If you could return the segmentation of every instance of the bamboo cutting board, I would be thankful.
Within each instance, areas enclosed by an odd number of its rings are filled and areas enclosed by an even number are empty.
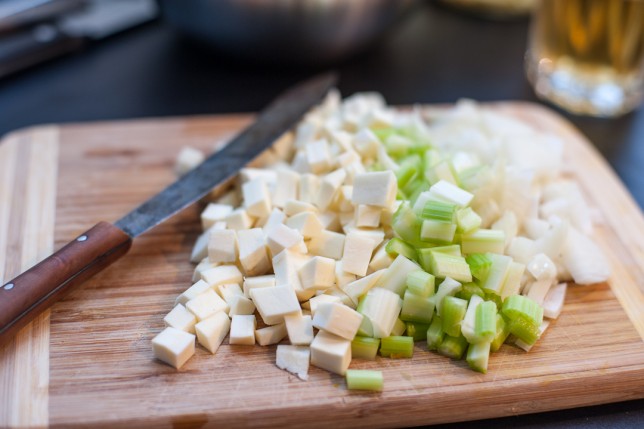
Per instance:
[[[222,346],[214,357],[198,346],[197,354],[179,372],[153,359],[150,339],[163,328],[162,318],[172,307],[176,295],[189,286],[193,267],[188,261],[190,248],[199,232],[199,208],[196,204],[138,239],[128,255],[41,316],[0,353],[0,426],[100,427],[122,425],[128,427],[202,427],[329,426],[394,427],[488,418],[644,398],[644,217],[622,185],[591,145],[563,119],[537,105],[522,103],[498,103],[489,107],[504,110],[565,139],[567,165],[603,219],[595,234],[614,267],[610,284],[570,288],[564,311],[529,354],[508,346],[492,356],[486,376],[469,370],[464,362],[455,362],[424,350],[425,344],[417,342],[413,359],[353,363],[352,367],[384,370],[385,391],[381,394],[348,392],[341,377],[313,367],[306,383],[274,366],[275,347]],[[174,180],[173,162],[183,144],[211,150],[253,119],[246,115],[219,116],[38,127],[8,135],[0,144],[0,285],[100,220],[113,221]]]

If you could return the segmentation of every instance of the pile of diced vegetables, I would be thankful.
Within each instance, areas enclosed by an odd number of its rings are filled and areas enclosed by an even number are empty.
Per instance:
[[[450,110],[393,110],[376,94],[357,94],[342,101],[336,91],[261,157],[262,168],[243,168],[237,185],[215,202],[209,203],[201,215],[204,231],[193,248],[194,284],[177,297],[175,306],[164,319],[167,328],[152,340],[155,356],[179,369],[195,352],[195,340],[214,355],[228,334],[230,344],[277,346],[276,365],[307,380],[309,364],[347,377],[347,388],[381,390],[383,383],[381,372],[348,369],[353,359],[412,358],[415,342],[426,341],[428,349],[453,359],[465,359],[472,369],[486,373],[490,355],[506,343],[528,351],[562,310],[568,280],[582,285],[606,281],[611,271],[603,255],[591,238],[594,213],[587,205],[576,183],[565,176],[562,142],[512,118],[463,100]],[[204,154],[187,148],[179,155],[178,170],[183,173],[202,160]]]

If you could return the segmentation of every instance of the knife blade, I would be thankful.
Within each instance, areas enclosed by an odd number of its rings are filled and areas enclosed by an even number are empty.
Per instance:
[[[128,251],[134,238],[190,205],[209,192],[218,184],[230,179],[244,166],[266,149],[280,136],[295,125],[305,113],[322,100],[329,89],[335,85],[337,78],[334,73],[327,73],[308,80],[284,92],[259,114],[257,120],[234,138],[221,150],[213,154],[197,167],[114,223],[100,222],[53,254],[36,265],[0,287],[0,346],[9,341],[18,330],[64,295],[68,291],[108,266]]]

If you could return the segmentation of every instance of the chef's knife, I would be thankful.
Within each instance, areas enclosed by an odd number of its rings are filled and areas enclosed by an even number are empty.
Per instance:
[[[101,222],[82,234],[49,257],[0,287],[0,345],[10,339],[22,327],[60,298],[64,293],[103,269],[125,254],[130,247],[133,239],[196,201],[212,190],[216,185],[232,178],[240,169],[266,149],[281,135],[295,125],[302,116],[320,101],[336,81],[336,76],[330,73],[319,76],[300,84],[281,95],[260,113],[256,121],[237,136],[225,147],[208,158],[200,165],[113,224]]]

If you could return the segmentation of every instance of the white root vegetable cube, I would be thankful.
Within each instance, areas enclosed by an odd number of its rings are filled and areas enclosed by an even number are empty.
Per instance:
[[[353,204],[351,200],[351,196],[354,188],[350,185],[342,185],[339,191],[336,195],[334,203],[334,208],[344,213],[349,212],[354,213],[355,209]]]
[[[233,212],[233,207],[225,204],[209,203],[201,214],[202,227],[204,231],[208,230],[211,227],[218,221],[222,221]]]
[[[269,259],[265,237],[262,228],[256,228],[248,230],[241,230],[237,232],[239,247],[239,260],[247,276],[255,276],[267,273],[271,268],[271,263]]]
[[[283,322],[285,315],[292,313],[301,311],[297,297],[294,290],[289,284],[274,287],[260,288],[255,288],[250,291],[251,297],[264,323],[268,325],[275,325]]]
[[[374,254],[369,264],[369,268],[372,272],[384,269],[389,267],[393,262],[394,258],[387,253],[385,245],[381,245],[378,249]]]
[[[309,260],[309,256],[288,250],[284,250],[278,254],[273,258],[273,267],[275,275],[276,285],[282,285],[287,284],[291,286],[296,293],[298,300],[305,301],[315,294],[315,290],[305,290],[302,286],[298,273],[299,269]]]
[[[204,320],[220,311],[228,312],[229,308],[228,304],[212,290],[208,290],[187,302],[185,306],[192,313],[196,316],[199,321]]]
[[[178,369],[195,353],[195,335],[186,332],[172,327],[168,327],[152,339],[153,354],[156,358]]]
[[[343,234],[325,230],[322,230],[318,235],[313,237],[308,244],[308,250],[310,254],[329,258],[339,260],[342,258],[344,247],[345,235]]]
[[[274,206],[281,208],[285,205],[286,201],[293,199],[298,199],[298,191],[300,176],[297,172],[289,170],[283,169],[277,171],[277,181],[272,196],[272,202]]]
[[[220,265],[219,263],[214,263],[209,260],[207,256],[199,262],[195,268],[192,276],[191,281],[194,283],[202,279],[202,274],[203,272]]]
[[[378,227],[380,224],[381,215],[383,211],[383,209],[379,207],[364,204],[360,204],[357,208],[356,213],[356,225],[359,227]]]
[[[319,177],[313,174],[308,173],[306,174],[302,174],[300,178],[299,189],[299,201],[306,203],[313,204],[316,200],[317,195],[319,191],[320,183]]]
[[[361,159],[359,154],[355,151],[351,149],[339,155],[337,159],[340,166],[345,167],[346,167],[356,162],[361,162]]]
[[[305,151],[310,171],[315,174],[319,174],[327,172],[330,168],[332,164],[331,156],[329,150],[329,146],[326,139],[320,139],[310,143],[305,146]]]
[[[301,266],[298,273],[302,289],[325,290],[334,286],[335,280],[335,260],[319,256],[315,256]]]
[[[320,213],[319,212],[318,217],[326,230],[334,232],[341,232],[341,225],[338,214],[332,211],[328,210]]]
[[[278,343],[287,336],[287,332],[285,323],[280,323],[280,324],[269,326],[256,330],[255,333],[256,342],[261,346],[273,345]]]
[[[229,340],[229,344],[246,345],[255,345],[255,336],[256,320],[254,315],[233,315],[231,324]]]
[[[318,211],[317,207],[310,203],[298,200],[288,200],[285,205],[284,209],[284,213],[288,216],[293,216],[304,212],[308,212],[317,213]]]
[[[311,358],[311,364],[318,367],[340,375],[345,375],[351,360],[351,341],[323,331],[319,331],[310,346]]]
[[[305,316],[298,312],[286,315],[285,314],[284,319],[288,334],[289,340],[292,345],[309,345],[312,341],[314,337],[313,330],[312,317],[309,315]]]
[[[239,284],[233,283],[229,283],[225,284],[220,284],[213,289],[226,301],[226,303],[230,305],[235,297],[239,296],[243,296],[243,292]]]
[[[320,304],[327,303],[341,303],[341,298],[334,295],[322,294],[311,298],[310,300],[303,304],[303,308],[305,304],[306,304],[313,317],[316,311]]]
[[[295,154],[291,163],[292,170],[300,174],[307,174],[311,172],[308,163],[305,151],[303,150],[298,150]]]
[[[348,296],[349,296],[353,304],[357,306],[360,297],[367,293],[371,288],[373,288],[383,274],[385,273],[386,269],[381,269],[371,274],[360,279],[354,281],[344,286],[341,290]]]
[[[371,130],[367,128],[362,128],[354,137],[353,142],[353,146],[360,154],[363,158],[370,159],[376,158],[380,142],[377,136]]]
[[[208,243],[208,257],[211,262],[224,263],[234,263],[237,259],[237,238],[235,230],[229,229],[225,229],[221,230],[215,230],[211,231]]]
[[[286,249],[302,252],[302,248],[306,249],[303,236],[300,232],[283,224],[278,224],[268,232],[267,241],[268,246],[273,256],[274,256]]]
[[[397,189],[397,179],[393,172],[389,171],[381,172],[369,172],[356,175],[354,179],[352,200],[355,205],[363,204],[387,208],[392,206],[395,200]]]
[[[245,183],[256,179],[260,179],[265,182],[269,189],[274,188],[277,180],[277,175],[276,171],[268,169],[260,168],[242,168],[240,171],[240,179],[242,183]]]
[[[301,212],[291,217],[286,221],[286,225],[291,228],[295,229],[301,233],[305,240],[321,234],[319,233],[325,228],[315,213],[309,212]]]
[[[278,345],[276,355],[276,364],[279,368],[287,371],[295,375],[302,380],[308,380],[308,372],[310,357],[310,349],[306,347],[291,345]]]
[[[342,262],[344,271],[360,276],[366,275],[374,247],[373,240],[358,233],[352,232],[346,236],[343,252]]]
[[[219,312],[200,322],[195,326],[198,342],[211,353],[215,354],[230,329],[230,318],[223,312]]]
[[[204,161],[205,157],[204,153],[196,148],[188,147],[183,147],[176,159],[175,169],[176,172],[180,177],[196,167]]]
[[[368,291],[364,302],[361,306],[360,313],[370,321],[374,338],[382,338],[390,336],[393,328],[397,320],[402,308],[402,299],[392,291],[378,287],[375,287]]]
[[[343,264],[342,259],[336,263],[336,267],[335,272],[336,280],[335,284],[337,288],[343,289],[346,285],[356,280],[357,276],[353,274],[345,272],[343,268]]]
[[[273,208],[272,212],[267,218],[264,223],[262,227],[264,231],[265,235],[268,235],[273,228],[279,224],[283,224],[286,219],[286,215],[278,208]]]
[[[250,217],[246,210],[241,208],[238,208],[230,213],[225,219],[228,229],[240,230],[252,228],[254,221],[254,219]]]
[[[526,267],[529,273],[537,280],[551,280],[556,278],[557,273],[557,269],[554,263],[548,256],[543,253],[538,253],[529,262]]]
[[[380,278],[376,284],[377,287],[387,289],[397,294],[402,298],[406,287],[406,283],[407,275],[412,272],[421,270],[421,267],[414,262],[399,254],[394,261]]]
[[[230,309],[229,313],[231,317],[234,315],[249,315],[254,314],[256,308],[254,304],[251,300],[241,295],[232,298],[229,304],[230,305]]]
[[[163,319],[167,327],[171,327],[185,331],[191,333],[195,333],[195,325],[197,321],[196,317],[181,304],[177,304]]]
[[[222,284],[232,283],[241,284],[243,280],[242,274],[235,265],[221,265],[202,272],[202,279],[212,287]]]
[[[243,293],[246,298],[250,298],[250,290],[254,288],[273,287],[276,283],[275,279],[275,275],[263,275],[265,276],[249,277],[245,277],[243,285]]]
[[[443,201],[455,204],[461,207],[465,207],[470,204],[474,195],[445,180],[440,180],[440,181],[431,186],[429,192],[431,196],[440,201]]]
[[[210,229],[200,234],[192,248],[190,260],[191,262],[196,263],[200,262],[204,258],[208,256],[208,244],[211,231]]]
[[[261,218],[269,215],[271,211],[271,204],[269,191],[265,182],[261,179],[255,179],[242,184],[242,191],[244,202],[244,206],[248,214],[252,216]]]
[[[346,171],[343,169],[338,169],[326,175],[321,181],[315,203],[320,210],[326,210],[333,201],[337,193],[344,182],[346,175]]]
[[[323,303],[318,306],[313,319],[313,326],[317,328],[346,339],[353,340],[362,322],[363,315],[342,304],[334,303]]]
[[[552,319],[558,318],[562,310],[564,304],[567,287],[567,283],[563,282],[551,287],[546,295],[542,305],[545,318],[546,317]]]
[[[344,225],[343,229],[347,235],[351,233],[356,233],[364,237],[366,237],[372,240],[374,249],[380,245],[384,240],[386,235],[383,229],[373,229],[359,228],[355,227],[355,223],[353,221],[353,215],[350,222]]]
[[[213,286],[212,286],[203,280],[199,280],[177,297],[174,305],[180,304],[185,305],[188,301],[209,290],[213,290]]]

